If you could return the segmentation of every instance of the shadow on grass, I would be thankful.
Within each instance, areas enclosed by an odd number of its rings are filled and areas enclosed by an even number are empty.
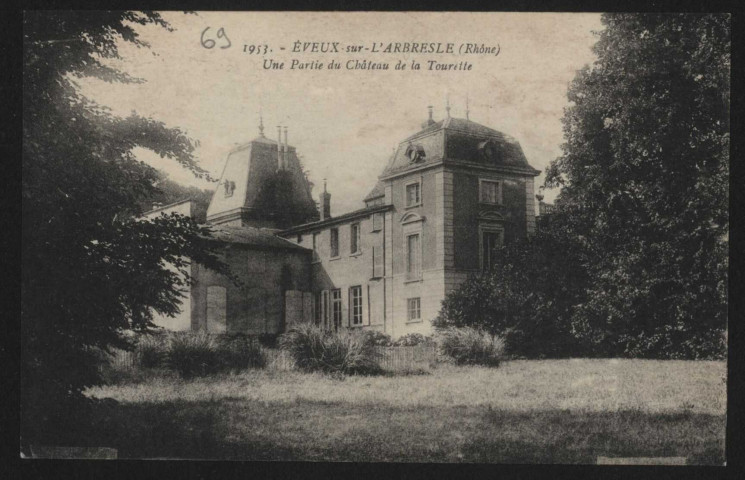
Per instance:
[[[48,444],[75,446],[102,446],[117,448],[119,458],[180,458],[203,459],[439,462],[520,463],[595,463],[598,456],[636,457],[685,456],[689,464],[721,465],[724,461],[724,415],[684,414],[652,414],[636,411],[585,413],[555,410],[526,413],[493,410],[486,407],[419,407],[395,408],[384,405],[356,405],[300,400],[287,403],[269,403],[224,398],[212,401],[121,404],[111,401],[99,402],[83,415],[77,415],[77,427],[50,434]]]

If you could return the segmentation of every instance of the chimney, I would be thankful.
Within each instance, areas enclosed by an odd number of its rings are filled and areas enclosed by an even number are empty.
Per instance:
[[[428,127],[436,123],[433,119],[433,106],[428,106],[428,110],[429,116],[428,120],[421,125],[423,129]]]
[[[285,169],[289,169],[289,158],[288,151],[289,153],[288,134],[288,127],[284,126],[284,152],[285,152],[283,156],[283,168]]]
[[[321,195],[321,214],[320,219],[325,220],[331,217],[330,212],[330,202],[331,194],[327,192],[326,183],[326,179],[324,179],[324,190]]]
[[[278,155],[278,159],[277,170],[282,170],[283,168],[283,163],[282,140],[282,128],[281,126],[277,126],[278,132],[278,147],[277,151]]]

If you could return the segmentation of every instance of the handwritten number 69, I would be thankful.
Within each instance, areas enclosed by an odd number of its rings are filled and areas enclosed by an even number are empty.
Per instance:
[[[216,43],[215,39],[209,38],[205,39],[205,35],[211,27],[206,27],[203,31],[201,35],[201,45],[207,49],[211,49],[215,47]],[[220,27],[217,31],[216,36],[219,39],[224,39],[227,43],[219,47],[223,49],[229,48],[232,44],[225,32],[224,28]]]

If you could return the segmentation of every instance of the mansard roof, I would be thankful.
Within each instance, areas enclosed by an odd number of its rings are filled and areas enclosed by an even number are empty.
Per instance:
[[[385,189],[383,183],[380,181],[378,181],[372,190],[365,196],[364,201],[366,202],[378,198],[385,196]]]
[[[494,167],[506,167],[513,171],[517,170],[529,175],[537,175],[539,172],[530,166],[519,143],[515,138],[493,129],[467,119],[450,117],[437,122],[431,121],[423,125],[423,129],[403,140],[381,175],[385,177],[439,162],[454,162],[479,163]],[[482,152],[487,141],[492,152],[493,158],[488,159],[483,156]],[[414,151],[413,160],[410,152]]]
[[[265,185],[278,171],[278,142],[264,137],[258,137],[252,141],[235,147],[228,154],[220,181],[212,198],[207,213],[207,221],[215,224],[228,219],[231,212],[246,211],[253,211],[255,215],[271,218],[270,212],[259,212],[255,208]],[[292,186],[292,204],[305,206],[309,210],[315,210],[316,206],[311,194],[310,188],[296,153],[295,147],[287,145],[287,149],[284,169],[291,180]]]

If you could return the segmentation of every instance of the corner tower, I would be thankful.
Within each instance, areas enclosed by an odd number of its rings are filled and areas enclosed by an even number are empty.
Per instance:
[[[443,299],[470,275],[494,268],[500,244],[522,240],[533,234],[535,227],[534,194],[534,177],[540,173],[529,164],[518,141],[503,133],[468,119],[450,117],[435,122],[430,108],[429,117],[418,132],[401,141],[379,178],[379,182],[365,199],[369,207],[378,201],[393,207],[386,219],[385,231],[386,235],[386,318],[390,319],[393,335],[432,332],[428,321],[437,316]]]

